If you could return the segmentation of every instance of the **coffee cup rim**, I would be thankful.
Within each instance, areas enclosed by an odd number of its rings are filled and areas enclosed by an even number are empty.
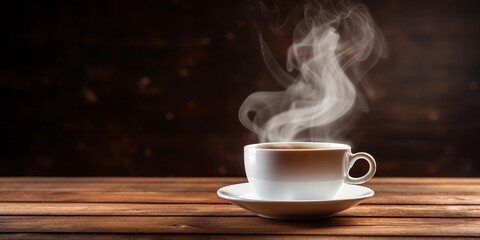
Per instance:
[[[249,144],[244,147],[245,150],[250,149],[254,149],[258,151],[320,151],[343,150],[350,150],[351,148],[349,145],[341,143],[325,142],[268,142],[266,143],[261,143]],[[260,146],[297,146],[328,147],[328,149],[275,149],[271,149],[257,148]]]

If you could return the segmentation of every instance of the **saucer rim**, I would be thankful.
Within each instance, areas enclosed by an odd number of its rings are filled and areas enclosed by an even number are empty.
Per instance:
[[[330,202],[350,201],[355,200],[361,200],[373,197],[376,194],[373,190],[367,187],[358,185],[350,184],[344,184],[346,185],[355,187],[362,188],[368,191],[367,195],[363,195],[360,197],[345,198],[337,199],[329,199],[307,200],[274,200],[258,199],[254,199],[239,197],[231,197],[224,194],[221,191],[227,188],[230,188],[238,185],[251,184],[248,182],[233,184],[222,187],[217,190],[217,195],[221,198],[231,201],[255,202],[259,202],[270,203],[274,202],[277,203],[307,203]]]

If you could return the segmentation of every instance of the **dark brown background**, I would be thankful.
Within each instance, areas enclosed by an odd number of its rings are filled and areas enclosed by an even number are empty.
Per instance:
[[[34,175],[83,176],[102,175],[147,176],[243,176],[242,145],[256,142],[256,137],[243,127],[237,119],[237,112],[244,99],[253,91],[269,89],[273,85],[253,40],[252,27],[241,14],[239,3],[234,1],[70,1],[12,1],[0,8],[0,175]],[[372,89],[363,94],[369,96],[370,112],[362,114],[354,129],[343,139],[351,142],[354,151],[367,151],[376,157],[378,164],[377,176],[480,176],[479,150],[480,122],[479,50],[480,36],[478,1],[402,1],[383,0],[365,2],[386,38],[390,53],[389,58],[381,61],[370,74]],[[279,42],[272,47],[281,56],[286,47]]]

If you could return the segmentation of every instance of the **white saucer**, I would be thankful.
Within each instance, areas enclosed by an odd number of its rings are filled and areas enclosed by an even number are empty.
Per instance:
[[[249,183],[241,183],[220,188],[217,192],[218,196],[231,202],[234,204],[251,211],[262,217],[276,219],[314,219],[330,217],[341,211],[345,210],[358,204],[363,200],[374,196],[374,191],[366,187],[355,185],[351,185],[345,184],[334,199],[324,200],[299,200],[285,201],[277,200],[273,201],[260,199],[252,190]]]

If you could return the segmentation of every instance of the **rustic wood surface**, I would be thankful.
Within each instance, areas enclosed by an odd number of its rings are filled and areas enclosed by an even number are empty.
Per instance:
[[[403,239],[466,239],[480,237],[480,178],[376,178],[364,185],[373,189],[376,195],[357,206],[342,212],[333,218],[311,221],[280,221],[261,218],[250,212],[231,204],[216,196],[216,190],[222,186],[247,181],[243,178],[70,178],[1,177],[0,182],[0,239],[251,239],[254,234],[256,239],[382,239],[386,238]]]

